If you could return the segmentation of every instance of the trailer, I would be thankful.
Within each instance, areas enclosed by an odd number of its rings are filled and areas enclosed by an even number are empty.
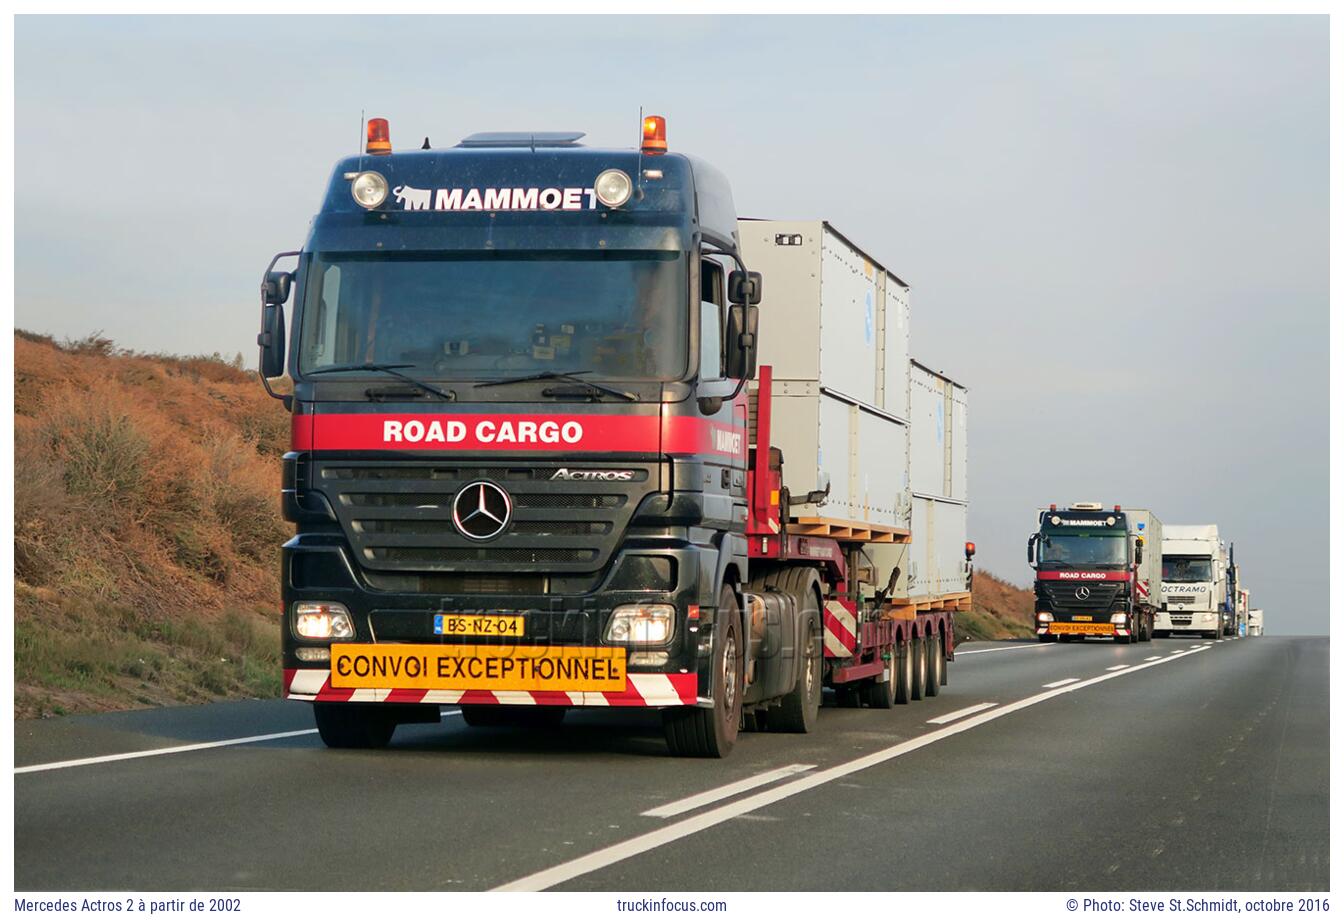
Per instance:
[[[1251,637],[1258,637],[1263,635],[1263,611],[1257,608],[1249,610],[1248,614],[1247,629],[1247,635]]]
[[[942,543],[965,519],[933,520],[921,568],[876,565],[874,548],[909,546],[924,524],[911,520],[908,286],[825,223],[739,222],[727,178],[700,159],[668,149],[666,120],[647,117],[639,149],[586,148],[580,132],[484,133],[451,146],[394,151],[386,119],[369,119],[366,151],[337,163],[303,249],[276,255],[263,276],[259,367],[263,385],[292,412],[292,444],[282,463],[282,507],[296,534],[281,547],[284,696],[312,703],[319,736],[330,747],[385,747],[400,723],[438,721],[441,705],[456,705],[468,726],[558,726],[572,708],[638,707],[659,712],[672,754],[725,757],[743,730],[811,731],[828,686],[841,703],[885,708],[939,693],[953,655],[954,615],[971,597]],[[897,589],[919,570],[931,595]],[[290,377],[293,392],[276,393],[271,379]],[[293,289],[293,329],[284,318]]]

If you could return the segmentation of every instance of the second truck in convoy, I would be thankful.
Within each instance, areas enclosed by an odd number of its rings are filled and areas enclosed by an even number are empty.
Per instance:
[[[1164,529],[1161,547],[1162,561],[1162,603],[1156,619],[1156,636],[1163,637],[1177,631],[1198,632],[1206,638],[1215,638],[1223,627],[1226,593],[1226,561],[1225,550],[1216,524],[1197,525],[1169,525]]]
[[[1036,633],[1041,642],[1078,640],[1089,636],[1113,638],[1116,642],[1127,643],[1151,640],[1161,592],[1161,551],[1163,532],[1161,523],[1150,511],[1116,506],[1106,510],[1100,503],[1077,503],[1063,510],[1054,505],[1038,513],[1038,529],[1028,540],[1028,562],[1035,570],[1035,605]]]
[[[333,747],[382,747],[402,722],[438,722],[442,704],[457,705],[468,725],[557,724],[569,708],[622,706],[658,709],[673,753],[722,757],[743,728],[808,732],[828,685],[842,702],[885,708],[940,692],[953,654],[954,612],[969,606],[964,471],[965,391],[944,379],[928,424],[910,413],[907,286],[827,225],[738,221],[728,180],[704,161],[668,150],[663,119],[645,118],[640,149],[587,149],[577,133],[474,134],[453,147],[392,151],[386,120],[370,119],[366,152],[337,163],[302,251],[278,255],[263,278],[260,370],[264,381],[288,375],[294,436],[283,466],[283,510],[297,531],[282,551],[284,695],[312,703],[321,740]],[[912,498],[907,457],[920,434],[939,439],[935,494]],[[937,526],[907,562],[885,556],[924,526]],[[294,287],[292,348],[283,310]],[[293,272],[275,270],[281,257],[298,260]]]

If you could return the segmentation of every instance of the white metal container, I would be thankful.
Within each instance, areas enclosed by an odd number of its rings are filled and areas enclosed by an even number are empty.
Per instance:
[[[906,529],[909,525],[908,422],[908,366],[909,298],[907,285],[823,221],[741,221],[738,230],[745,263],[764,278],[764,294],[760,309],[759,364],[772,366],[775,393],[772,408],[772,443],[782,451],[784,484],[796,499],[830,482],[830,496],[821,504],[793,506],[793,516],[826,518]]]
[[[912,499],[911,532],[912,540],[908,564],[906,597],[934,596],[966,591],[968,563],[965,557],[967,506],[963,503],[914,495]]]
[[[943,497],[965,502],[968,497],[968,469],[967,429],[968,397],[966,388],[947,377],[913,361],[910,373],[910,418],[911,422],[910,475],[912,493],[918,496]]]
[[[1158,608],[1162,602],[1162,561],[1164,541],[1164,533],[1162,523],[1152,512],[1145,509],[1121,508],[1126,515],[1129,537],[1132,541],[1141,536],[1144,541],[1142,560],[1137,567],[1135,588],[1138,602]]]

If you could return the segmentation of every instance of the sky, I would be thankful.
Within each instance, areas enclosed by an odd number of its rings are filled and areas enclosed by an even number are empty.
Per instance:
[[[361,111],[389,118],[394,146],[449,145],[477,130],[583,130],[594,145],[633,146],[640,108],[667,116],[670,147],[703,156],[728,174],[742,216],[826,219],[912,286],[912,356],[970,387],[970,529],[980,567],[1026,586],[1025,546],[1037,506],[1091,500],[1152,509],[1164,523],[1216,523],[1235,545],[1244,580],[1271,633],[1328,633],[1328,26],[1325,16],[1131,17],[246,17],[18,17],[16,24],[16,326],[75,339],[96,330],[135,350],[255,356],[258,278],[274,252],[300,247],[335,160],[358,149]]]

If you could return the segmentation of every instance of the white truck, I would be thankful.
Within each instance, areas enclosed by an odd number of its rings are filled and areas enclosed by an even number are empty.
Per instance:
[[[1168,525],[1164,528],[1162,544],[1162,602],[1156,617],[1155,634],[1158,638],[1168,636],[1175,632],[1198,632],[1206,638],[1216,638],[1222,628],[1221,609],[1226,593],[1226,563],[1225,550],[1216,524]]]
[[[1263,635],[1263,611],[1260,609],[1251,609],[1248,614],[1248,622],[1247,635],[1253,637],[1258,637]]]

